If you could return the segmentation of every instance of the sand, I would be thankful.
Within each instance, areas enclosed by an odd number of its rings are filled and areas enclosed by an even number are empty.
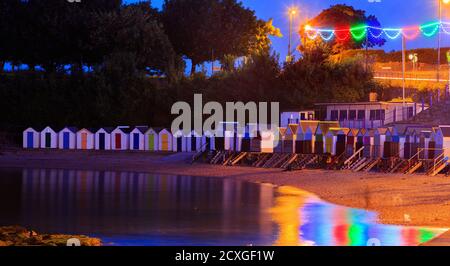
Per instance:
[[[94,152],[72,151],[41,151],[5,150],[0,152],[0,167],[60,168],[95,170],[135,171],[166,174],[202,176],[225,178],[231,178],[248,181],[270,183],[282,186],[286,185],[296,187],[313,193],[325,201],[349,207],[365,209],[378,212],[381,223],[388,224],[450,228],[450,178],[443,176],[430,177],[423,175],[412,175],[369,173],[355,173],[348,171],[307,170],[292,172],[287,172],[277,169],[260,169],[248,167],[237,167],[215,166],[201,163],[189,164],[192,154],[174,154],[131,152]],[[429,243],[437,245],[450,244],[450,232]]]

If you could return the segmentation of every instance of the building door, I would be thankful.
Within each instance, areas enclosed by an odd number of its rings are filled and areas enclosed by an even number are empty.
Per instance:
[[[115,134],[115,148],[118,149],[122,149],[121,140],[121,135],[122,134],[119,133]]]
[[[86,150],[87,148],[87,133],[81,133],[81,148],[82,150]]]
[[[164,151],[169,151],[169,138],[167,134],[163,134],[161,137],[161,150]]]
[[[68,132],[64,132],[63,135],[63,149],[69,149],[70,147],[69,148],[70,144],[70,137]]]
[[[34,148],[34,136],[33,132],[27,132],[27,148]]]
[[[196,136],[192,135],[191,138],[191,151],[197,151],[197,140]]]
[[[138,133],[134,133],[133,136],[133,149],[135,150],[139,150],[139,147],[140,137]]]
[[[47,148],[51,148],[51,133],[45,133],[45,147]]]
[[[147,137],[149,137],[148,140],[149,141],[148,146],[150,151],[154,151],[155,149],[154,140],[155,142],[155,135],[153,134],[151,134]]]

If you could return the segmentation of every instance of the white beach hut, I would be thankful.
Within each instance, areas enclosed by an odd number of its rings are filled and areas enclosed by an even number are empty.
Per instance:
[[[158,133],[159,129],[157,129],[149,128],[145,133],[145,137],[144,135],[145,141],[145,150],[150,151],[158,151],[159,149],[159,142]]]
[[[47,127],[41,131],[40,134],[40,146],[41,148],[50,149],[56,149],[58,146],[58,135],[51,127]]]
[[[120,126],[118,127],[112,131],[111,136],[111,149],[114,150],[128,150],[130,146],[130,134],[131,130],[130,127],[126,126]]]
[[[141,150],[141,151],[145,150],[145,135],[148,130],[148,127],[146,126],[137,126],[131,131],[130,136],[130,150]]]
[[[76,149],[76,138],[77,128],[73,127],[64,127],[58,134],[58,145],[59,149],[69,150],[70,149]]]
[[[115,128],[107,127],[103,127],[105,128],[101,128],[95,132],[95,150],[111,150],[111,134],[114,129]]]
[[[39,148],[40,143],[39,142],[40,138],[40,134],[39,131],[35,130],[35,129],[30,127],[23,131],[23,148],[28,149],[35,149]]]
[[[90,150],[94,149],[95,134],[93,133],[97,131],[94,129],[82,128],[84,129],[79,130],[76,135],[76,145],[77,149],[82,150]]]

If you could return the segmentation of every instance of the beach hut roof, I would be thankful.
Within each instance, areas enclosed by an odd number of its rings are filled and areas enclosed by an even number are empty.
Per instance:
[[[37,132],[39,132],[43,130],[42,128],[33,127],[29,127],[27,128],[23,131],[27,131],[31,130]]]
[[[133,130],[137,130],[141,133],[144,134],[148,131],[149,127],[147,126],[137,126],[132,130],[135,131]]]
[[[78,128],[74,127],[65,127],[62,129],[60,130],[62,131],[66,129],[73,133],[77,133],[78,132]]]
[[[326,135],[330,129],[331,128],[339,128],[340,126],[339,122],[319,122],[319,123],[316,130],[315,134],[317,135],[318,134]]]
[[[371,130],[366,130],[364,134],[365,137],[369,137],[367,136],[373,137],[375,134],[375,130],[373,129],[369,129]]]
[[[347,135],[352,137],[353,135],[353,137],[358,135],[358,134],[360,130],[358,129],[350,129],[348,133],[349,134]]]
[[[125,134],[129,134],[131,132],[131,128],[129,127],[124,126],[120,126],[118,127],[112,131],[118,130]]]
[[[450,137],[450,126],[440,126],[440,130],[441,130],[443,136],[446,137]]]
[[[80,129],[76,132],[87,131],[90,133],[94,134],[96,131],[97,133],[97,129],[93,128],[82,128]]]
[[[108,133],[110,133],[108,134],[112,133],[112,130],[113,132],[115,128],[111,127],[102,127],[104,128],[100,128],[102,129]]]
[[[365,134],[367,130],[363,128],[364,129],[359,129],[357,135],[357,136],[361,136],[360,137],[365,135]]]

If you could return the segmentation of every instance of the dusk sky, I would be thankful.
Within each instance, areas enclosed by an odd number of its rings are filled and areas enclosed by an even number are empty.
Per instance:
[[[280,54],[282,60],[287,53],[288,33],[288,19],[286,13],[287,9],[291,6],[298,6],[301,12],[296,22],[297,26],[306,19],[314,17],[322,10],[334,4],[345,4],[353,6],[359,9],[366,10],[368,14],[372,14],[376,16],[384,27],[398,27],[416,25],[435,20],[437,20],[438,8],[438,0],[333,0],[306,0],[302,1],[294,0],[243,0],[243,5],[256,11],[256,15],[260,18],[266,19],[273,18],[275,26],[281,28],[284,37],[280,39],[273,39],[273,48]],[[435,47],[437,42],[435,38],[428,39],[424,37],[418,37],[416,40],[407,42],[407,48],[431,47]],[[384,47],[385,50],[401,50],[401,39],[392,41],[389,41]],[[443,8],[444,19],[450,16],[450,5]],[[450,46],[450,36],[443,35],[443,45]],[[161,7],[164,0],[153,0],[152,2],[155,7]],[[299,44],[299,36],[295,36],[294,43]],[[136,0],[125,0],[125,2],[136,2]]]

